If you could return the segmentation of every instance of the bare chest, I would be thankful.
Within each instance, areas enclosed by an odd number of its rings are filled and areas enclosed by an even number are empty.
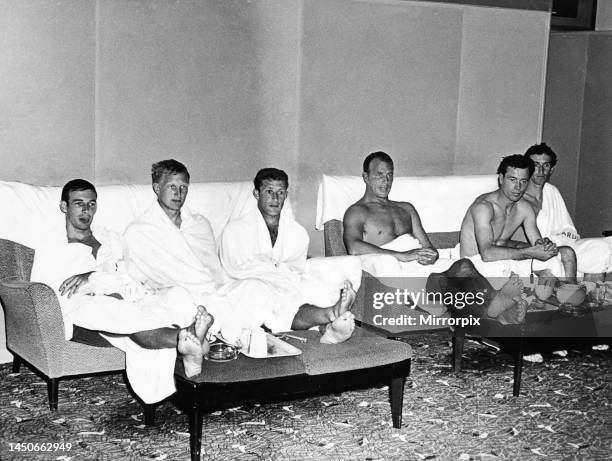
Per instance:
[[[399,236],[408,233],[412,233],[412,224],[410,215],[405,211],[398,207],[377,207],[370,210],[364,225],[364,233],[363,237],[366,242],[381,245],[385,244]]]
[[[492,227],[494,240],[498,242],[502,242],[510,240],[512,236],[522,223],[522,219],[516,209],[515,207],[511,211],[505,212],[502,210],[496,209],[491,224]]]

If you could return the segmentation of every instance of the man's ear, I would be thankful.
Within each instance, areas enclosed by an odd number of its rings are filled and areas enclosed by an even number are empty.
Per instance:
[[[152,188],[155,194],[158,195],[159,195],[161,188],[159,183],[153,183],[152,186]]]
[[[257,199],[255,200],[259,200],[260,194],[258,189],[256,188],[254,188],[253,191],[253,196]]]
[[[498,187],[502,187],[501,186],[503,180],[503,176],[505,176],[501,173],[499,173],[498,176]]]
[[[368,174],[367,172],[362,172],[362,178],[364,182],[367,182],[367,178]]]
[[[554,173],[555,168],[556,167],[552,166],[549,172],[549,179],[551,175],[552,177],[553,171]]]
[[[60,201],[59,207],[62,213],[66,214],[68,206],[66,202],[62,200],[63,201]]]

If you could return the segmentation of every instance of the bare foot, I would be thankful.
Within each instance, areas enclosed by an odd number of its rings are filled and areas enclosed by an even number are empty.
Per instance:
[[[511,272],[509,279],[502,287],[500,291],[508,297],[513,298],[521,295],[523,287],[523,282],[515,272]]]
[[[202,362],[204,355],[209,351],[208,343],[205,339],[204,344],[193,334],[186,329],[179,330],[178,336],[177,349],[182,358],[186,377],[191,377],[200,374],[202,369]]]
[[[345,311],[344,313],[326,326],[325,331],[319,342],[326,344],[337,344],[345,341],[351,337],[355,327],[354,318],[354,314],[349,311]]]
[[[519,324],[524,322],[528,304],[526,300],[521,298],[516,298],[514,306],[508,309],[498,316],[498,321],[503,324]]]
[[[508,281],[503,286],[491,301],[487,309],[487,314],[489,317],[496,318],[505,311],[515,306],[522,292],[523,284],[517,274],[512,273]]]
[[[202,343],[205,339],[208,331],[214,320],[214,317],[209,313],[207,311],[204,306],[198,306],[198,311],[195,317],[193,328],[193,333]]]
[[[214,320],[213,316],[202,306],[198,306],[198,309],[193,324],[186,328],[180,330],[178,336],[177,349],[183,360],[186,377],[195,376],[201,372],[202,360],[209,350],[209,343],[206,339],[206,335]]]
[[[340,317],[345,313],[349,311],[352,307],[356,297],[356,293],[350,281],[345,279],[343,287],[340,292],[340,297],[333,309],[335,316],[334,320]]]

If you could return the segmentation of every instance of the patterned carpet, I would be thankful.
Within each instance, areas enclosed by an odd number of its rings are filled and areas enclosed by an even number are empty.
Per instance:
[[[407,385],[404,401],[404,423],[402,429],[392,429],[387,388],[377,388],[271,404],[250,404],[205,416],[203,440],[203,459],[224,460],[296,460],[305,459],[328,460],[601,460],[612,459],[612,350],[598,350],[588,346],[567,349],[566,353],[543,353],[543,363],[525,363],[521,396],[512,398],[512,361],[509,355],[498,353],[473,342],[466,345],[463,373],[456,375],[451,371],[448,333],[411,336],[409,340],[415,351],[411,381]],[[0,459],[101,460],[189,460],[189,439],[187,417],[169,401],[158,407],[155,428],[143,426],[141,406],[130,396],[121,374],[70,379],[60,382],[59,409],[55,414],[48,411],[45,383],[25,367],[16,375],[8,364],[0,366]],[[17,451],[18,444],[29,444],[44,444],[52,450],[44,453]]]

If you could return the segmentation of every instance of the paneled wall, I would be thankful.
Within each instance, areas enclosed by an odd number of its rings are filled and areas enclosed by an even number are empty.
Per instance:
[[[0,45],[0,161],[0,179],[55,185],[79,175],[99,183],[148,182],[151,162],[172,156],[188,164],[196,181],[250,179],[259,167],[274,165],[289,171],[298,219],[311,231],[312,255],[323,253],[322,236],[313,231],[316,185],[321,173],[359,174],[362,159],[369,151],[385,149],[397,160],[398,174],[491,173],[502,155],[518,152],[540,139],[545,67],[548,42],[548,13],[541,9],[499,8],[448,3],[390,0],[150,0],[80,0],[0,0],[0,24],[4,33]]]
[[[546,91],[543,138],[559,155],[559,163],[551,179],[561,190],[578,229],[583,237],[601,236],[601,231],[612,229],[612,113],[612,39],[612,32],[556,32],[551,34]]]

